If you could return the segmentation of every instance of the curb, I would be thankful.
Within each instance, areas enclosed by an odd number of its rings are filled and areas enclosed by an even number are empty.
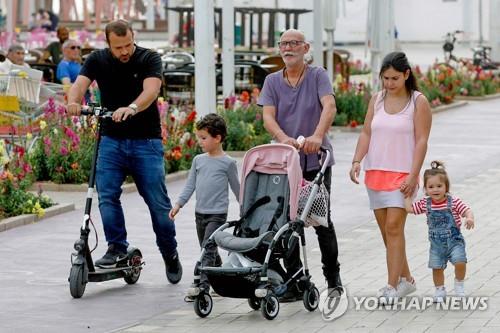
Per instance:
[[[443,105],[433,108],[431,108],[432,113],[436,113],[447,110],[457,107],[459,107],[467,105],[469,103],[466,101],[458,101]]]
[[[36,182],[31,186],[30,191],[37,191],[40,189],[43,191],[66,192],[86,192],[88,188],[88,184],[58,184],[51,182]],[[183,170],[170,174],[165,177],[165,182],[169,182],[186,179],[190,170]],[[129,193],[137,191],[137,186],[133,183],[127,183],[122,185],[122,193]]]
[[[58,204],[51,207],[45,209],[45,213],[43,217],[39,217],[34,214],[25,214],[4,219],[0,221],[0,232],[1,232],[17,227],[30,224],[41,221],[47,218],[71,211],[75,209],[74,203],[67,204]]]
[[[493,94],[481,96],[463,96],[459,95],[455,96],[455,99],[458,100],[462,100],[469,101],[467,100],[474,101],[480,101],[489,100],[493,99],[500,98],[500,93],[495,93],[497,94]]]

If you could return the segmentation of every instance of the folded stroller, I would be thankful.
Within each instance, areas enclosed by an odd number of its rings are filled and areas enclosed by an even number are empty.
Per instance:
[[[206,317],[212,312],[213,302],[207,288],[200,288],[200,272],[205,273],[211,286],[220,296],[235,298],[247,298],[249,306],[255,310],[260,309],[265,319],[273,320],[279,313],[279,297],[292,287],[298,288],[304,292],[303,301],[305,308],[309,311],[314,311],[319,305],[319,292],[312,282],[307,263],[304,229],[311,217],[311,207],[318,206],[318,194],[325,188],[322,184],[330,153],[326,152],[326,160],[316,178],[308,187],[307,191],[303,191],[302,174],[298,152],[294,147],[282,144],[267,144],[252,148],[245,154],[242,169],[240,193],[240,220],[227,222],[213,233],[203,248],[199,259],[195,266],[194,282],[187,295],[194,297],[194,310],[199,317]],[[203,267],[201,263],[206,247],[214,244],[230,253],[221,267]],[[285,272],[279,261],[292,254],[298,255],[298,239],[302,246],[303,264],[297,271]],[[326,215],[328,211],[327,207],[322,207],[320,214]],[[308,197],[299,199],[301,191]],[[234,226],[232,234],[225,230]],[[297,216],[299,201],[301,214]]]

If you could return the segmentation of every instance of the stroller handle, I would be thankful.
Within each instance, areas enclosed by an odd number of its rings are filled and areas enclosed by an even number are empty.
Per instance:
[[[320,150],[321,154],[325,155],[325,157],[323,161],[320,157],[321,171],[324,175],[324,173],[330,161],[331,157],[331,153],[328,149],[324,147],[320,147]]]

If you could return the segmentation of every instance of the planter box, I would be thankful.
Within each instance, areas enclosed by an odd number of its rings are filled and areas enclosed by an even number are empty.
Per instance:
[[[88,188],[88,184],[58,184],[51,182],[36,182],[31,186],[30,191],[38,191],[40,187],[42,191],[68,192],[86,192]],[[189,170],[183,170],[167,175],[165,179],[167,183],[169,182],[187,178]],[[127,183],[122,185],[122,193],[129,193],[137,191],[136,185],[133,183]]]
[[[500,93],[495,93],[497,94],[493,94],[481,96],[463,96],[459,95],[455,96],[455,99],[458,100],[463,100],[480,101],[493,99],[498,98],[500,98]]]
[[[41,218],[34,214],[25,214],[4,219],[0,220],[0,232],[8,230],[16,227],[25,225],[41,221],[47,218],[55,216],[63,213],[71,211],[75,209],[75,205],[73,203],[69,204],[57,204],[51,207],[45,209],[45,214]]]

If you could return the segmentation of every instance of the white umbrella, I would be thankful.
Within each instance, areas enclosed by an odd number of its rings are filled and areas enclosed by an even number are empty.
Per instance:
[[[374,91],[379,89],[379,80],[378,75],[383,57],[394,50],[394,30],[395,26],[394,21],[394,9],[393,0],[369,0],[368,10],[367,31],[367,43],[370,50],[371,58],[372,82],[372,88]]]

